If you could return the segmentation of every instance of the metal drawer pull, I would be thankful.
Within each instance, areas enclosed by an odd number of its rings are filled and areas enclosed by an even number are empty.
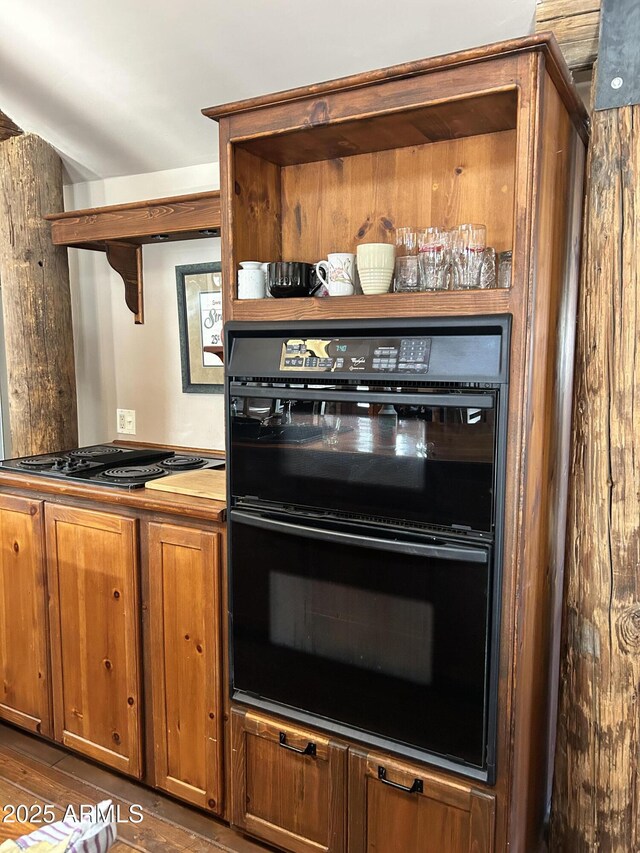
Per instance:
[[[423,783],[421,779],[416,778],[411,786],[406,786],[390,781],[386,777],[386,769],[382,766],[378,766],[378,779],[385,784],[402,791],[410,794],[417,793],[423,794]]]
[[[312,742],[308,742],[306,747],[302,749],[292,746],[286,743],[286,732],[279,732],[279,745],[284,748],[301,755],[309,755],[315,757],[316,755],[316,744]]]

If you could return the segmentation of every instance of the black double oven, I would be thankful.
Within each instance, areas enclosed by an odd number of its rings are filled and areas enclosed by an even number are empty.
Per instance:
[[[227,324],[226,337],[229,497],[231,683],[232,699],[491,783],[494,775],[509,335],[509,317],[283,324]]]

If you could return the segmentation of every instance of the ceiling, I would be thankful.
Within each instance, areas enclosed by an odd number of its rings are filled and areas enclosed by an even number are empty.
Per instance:
[[[60,150],[71,181],[135,174],[217,161],[217,136],[214,124],[200,114],[201,108],[525,34],[533,27],[536,0],[406,0],[402,3],[374,0],[186,0],[180,4],[166,0],[116,0],[82,3],[72,0],[24,0],[0,5],[0,109],[25,130],[39,134]]]

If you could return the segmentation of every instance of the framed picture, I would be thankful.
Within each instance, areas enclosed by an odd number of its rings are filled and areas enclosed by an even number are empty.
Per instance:
[[[180,336],[182,377],[182,391],[189,393],[222,393],[224,389],[221,263],[210,263],[176,266],[176,272],[179,328]]]

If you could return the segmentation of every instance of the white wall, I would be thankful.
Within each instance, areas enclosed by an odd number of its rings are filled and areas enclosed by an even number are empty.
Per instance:
[[[69,251],[77,382],[80,444],[89,444],[121,438],[189,447],[218,449],[224,447],[223,394],[182,393],[175,265],[209,262],[220,259],[220,239],[214,238],[143,246],[144,302],[145,324],[136,326],[124,300],[124,286],[120,277],[111,269],[102,253],[83,250]],[[218,164],[207,165],[81,183],[65,187],[66,210],[93,207],[219,188]],[[116,429],[116,408],[134,409],[136,413],[136,436],[118,436]]]

